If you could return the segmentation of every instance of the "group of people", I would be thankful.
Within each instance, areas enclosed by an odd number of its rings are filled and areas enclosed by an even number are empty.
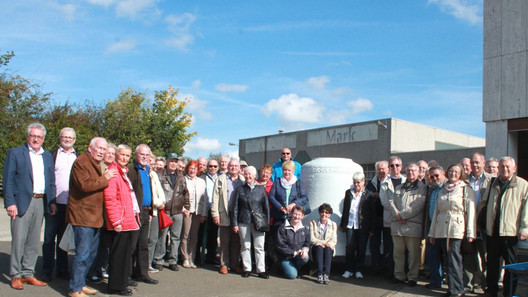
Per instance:
[[[358,174],[354,175],[352,188],[345,194],[344,207],[340,228],[347,230],[346,270],[342,277],[347,278],[354,274],[358,279],[363,277],[361,271],[368,238],[372,260],[372,266],[375,271],[382,271],[396,283],[406,283],[410,286],[416,286],[421,270],[428,270],[431,282],[425,286],[432,289],[441,289],[445,275],[448,288],[446,296],[464,296],[467,291],[483,290],[483,296],[496,297],[498,293],[502,261],[506,264],[517,263],[517,242],[528,238],[528,183],[516,174],[516,161],[507,155],[499,160],[493,159],[486,161],[484,154],[477,152],[459,163],[449,165],[446,170],[434,160],[408,163],[405,167],[405,177],[402,173],[403,165],[401,158],[393,156],[387,161],[380,161],[375,164],[376,176],[364,187],[364,176]],[[512,296],[516,288],[516,279],[510,287],[510,273],[505,270],[503,296]],[[347,218],[354,217],[356,221]]]
[[[291,149],[283,148],[279,162],[257,169],[243,161],[222,157],[218,160],[202,158],[188,161],[170,152],[166,158],[154,156],[147,145],[139,144],[134,151],[125,144],[116,146],[99,137],[93,138],[87,150],[81,155],[74,148],[76,133],[71,127],[60,131],[60,148],[49,153],[42,148],[46,134],[45,126],[35,122],[27,127],[27,144],[8,151],[3,174],[5,207],[11,219],[12,245],[10,268],[12,288],[20,290],[27,284],[45,286],[54,276],[69,280],[69,296],[84,296],[98,292],[86,285],[86,280],[97,281],[107,276],[109,293],[131,296],[130,286],[136,286],[138,281],[154,285],[159,282],[149,275],[165,268],[178,272],[178,265],[194,270],[204,257],[207,264],[219,265],[219,274],[237,273],[246,278],[251,276],[254,258],[257,278],[268,279],[270,266],[277,263],[286,278],[296,278],[311,256],[317,268],[317,283],[329,284],[338,231],[346,234],[346,260],[343,278],[362,278],[367,246],[369,242],[373,271],[383,272],[395,282],[415,286],[424,264],[430,274],[429,288],[440,288],[446,274],[448,287],[447,296],[463,296],[467,288],[483,288],[487,296],[497,297],[501,258],[507,264],[516,263],[517,241],[528,238],[528,211],[525,207],[528,196],[528,183],[516,175],[515,159],[508,157],[486,161],[482,152],[444,169],[437,161],[408,163],[403,171],[402,159],[396,156],[375,164],[376,176],[368,182],[361,171],[353,175],[350,188],[345,191],[340,223],[330,220],[333,210],[328,202],[318,206],[319,218],[303,226],[303,220],[309,199],[301,178],[301,165],[292,160]],[[75,250],[70,274],[68,270],[68,254],[58,247],[69,223],[72,229]],[[34,278],[42,223],[45,217],[42,280]],[[515,283],[510,289],[507,271],[504,278],[504,296],[515,291]]]

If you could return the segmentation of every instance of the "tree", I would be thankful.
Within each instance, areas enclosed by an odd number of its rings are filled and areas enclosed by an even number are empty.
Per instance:
[[[41,116],[46,109],[51,93],[44,93],[40,90],[40,86],[20,76],[10,74],[8,70],[3,70],[0,74],[0,113],[2,116],[0,118],[0,166],[3,168],[6,155],[9,148],[24,144],[26,140],[26,127],[29,123],[42,120]],[[14,52],[9,52],[0,56],[0,67],[5,67],[14,56]]]
[[[154,91],[154,100],[152,104],[147,98],[146,92],[140,92],[129,88],[121,92],[117,99],[108,101],[103,111],[103,120],[102,135],[112,142],[118,144],[123,143],[127,144],[133,148],[138,145],[143,143],[150,146],[154,154],[159,155],[165,155],[170,152],[174,152],[178,154],[183,154],[183,147],[196,133],[186,133],[191,121],[191,115],[184,111],[187,102],[178,100],[176,97],[178,91],[169,86],[168,90],[158,91]]]
[[[178,91],[169,86],[168,90],[156,91],[154,95],[154,102],[152,106],[152,112],[150,121],[149,132],[151,139],[150,145],[153,152],[159,155],[165,155],[171,152],[177,153],[179,155],[183,155],[183,147],[197,132],[187,133],[187,130],[191,123],[191,114],[183,111],[188,101],[181,101],[176,98]]]

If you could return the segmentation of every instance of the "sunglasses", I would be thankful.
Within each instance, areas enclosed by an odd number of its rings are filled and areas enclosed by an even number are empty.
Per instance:
[[[217,168],[218,168],[218,165],[208,165],[208,167]]]
[[[400,167],[402,165],[400,164],[391,164],[390,167],[392,168],[396,167]]]

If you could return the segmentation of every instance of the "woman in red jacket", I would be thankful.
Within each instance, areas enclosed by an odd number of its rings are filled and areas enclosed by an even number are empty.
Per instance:
[[[104,198],[106,217],[106,229],[111,232],[112,240],[109,259],[109,267],[108,271],[109,275],[108,286],[110,293],[126,296],[132,295],[132,291],[127,288],[130,268],[132,233],[131,231],[139,229],[139,209],[135,195],[130,181],[127,176],[127,165],[130,159],[131,153],[131,148],[122,144],[118,146],[116,157],[116,161],[109,166],[109,169],[113,168],[118,172],[117,176],[108,181],[108,186],[104,191]]]

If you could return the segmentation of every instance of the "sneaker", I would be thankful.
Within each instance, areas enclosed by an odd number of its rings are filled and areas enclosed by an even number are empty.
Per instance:
[[[342,275],[343,278],[347,279],[354,273],[348,272],[350,271],[345,271]]]
[[[323,274],[323,281],[325,285],[328,285],[329,283],[329,276],[325,274],[324,276]]]
[[[152,267],[149,267],[148,269],[149,273],[155,273],[159,272],[159,270]]]
[[[318,277],[317,283],[318,282],[320,284],[324,284],[324,279],[323,274],[319,274]]]
[[[358,272],[355,273],[355,277],[358,279],[362,279],[363,277],[362,273],[358,271]]]

